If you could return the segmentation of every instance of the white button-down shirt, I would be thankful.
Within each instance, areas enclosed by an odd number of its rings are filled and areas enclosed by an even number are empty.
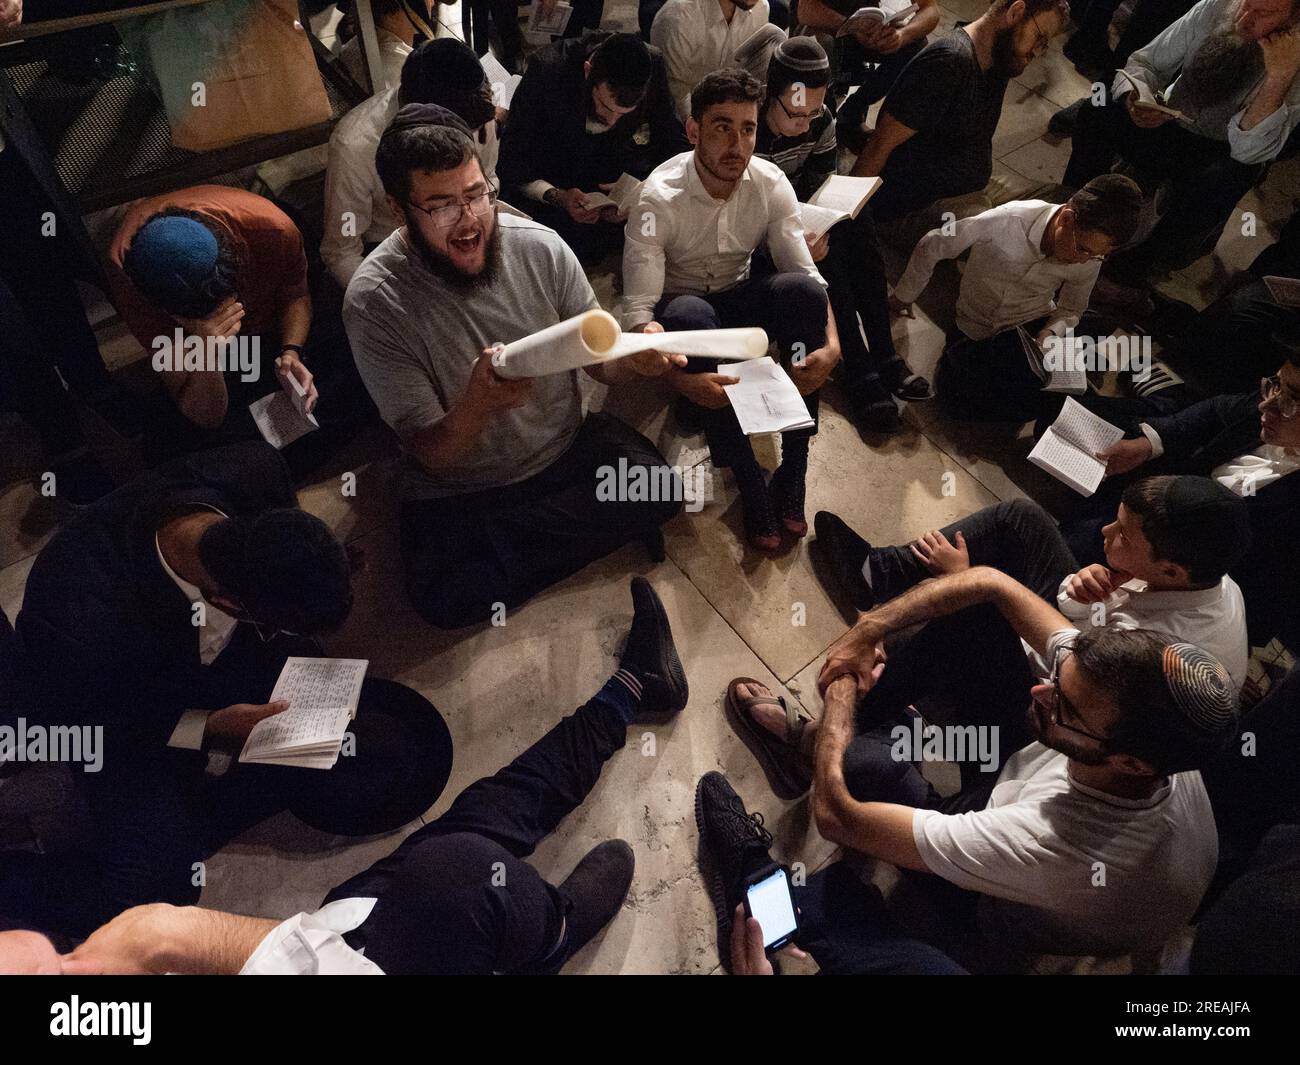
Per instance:
[[[735,53],[753,34],[767,24],[769,16],[768,0],[759,0],[748,12],[737,6],[729,22],[724,18],[719,0],[669,0],[657,14],[652,24],[650,40],[664,55],[671,94],[683,119],[689,112],[689,94],[705,75],[719,69],[736,66]]]
[[[1300,469],[1300,449],[1289,448],[1273,445],[1263,445],[1253,452],[1238,457],[1232,461],[1215,468],[1212,472],[1213,478],[1237,494],[1243,496],[1256,493],[1261,489]]]
[[[775,164],[753,157],[728,200],[715,200],[700,181],[693,152],[682,153],[660,165],[645,181],[637,205],[629,214],[623,260],[624,297],[623,324],[627,329],[653,320],[655,305],[663,294],[704,294],[728,289],[749,278],[751,254],[765,240],[777,269],[782,272],[803,272],[825,285],[810,256],[799,217],[797,197],[787,178]]]
[[[337,123],[329,142],[325,189],[321,257],[344,290],[365,258],[365,245],[380,243],[403,223],[392,211],[375,167],[375,154],[382,134],[399,109],[397,88],[374,95],[352,109]],[[488,122],[476,139],[476,147],[485,178],[494,183],[498,148],[496,121]]]
[[[373,93],[381,93],[388,89],[394,89],[399,86],[402,67],[413,50],[413,46],[382,27],[376,27],[381,64],[381,70],[371,72],[373,81],[371,88]],[[365,82],[363,76],[365,63],[360,33],[344,45],[339,54],[339,60],[354,80],[364,88]]]
[[[1063,580],[1058,591],[1057,608],[1081,630],[1101,624],[1122,629],[1150,629],[1198,646],[1215,657],[1225,667],[1238,689],[1246,681],[1249,654],[1244,599],[1238,585],[1227,575],[1211,588],[1165,591],[1147,590],[1145,582],[1136,579],[1123,584],[1101,604],[1083,604],[1068,595],[1069,576]],[[1026,645],[1031,665],[1041,680],[1048,676],[1049,665]]]
[[[1233,16],[1238,0],[1202,0],[1129,58],[1123,72],[1152,91],[1165,91],[1169,107],[1185,112],[1183,118],[1175,120],[1182,128],[1211,139],[1228,142],[1232,158],[1246,165],[1268,162],[1277,158],[1300,121],[1300,77],[1294,78],[1281,105],[1251,129],[1242,129],[1241,121],[1265,80],[1262,69],[1257,78],[1239,83],[1234,91],[1220,101],[1195,110],[1187,99],[1182,74],[1189,60],[1209,38],[1222,32],[1224,20]],[[1127,78],[1117,73],[1111,88],[1115,98],[1133,90]]]
[[[341,935],[360,926],[369,916],[377,900],[373,898],[348,898],[329,903],[314,913],[300,913],[276,926],[261,942],[240,971],[239,975],[384,975],[382,969],[346,943]]]
[[[931,231],[919,242],[893,294],[903,303],[912,303],[924,291],[939,260],[953,259],[970,248],[970,255],[962,276],[956,308],[956,321],[962,332],[975,341],[1046,316],[1049,330],[1060,337],[1077,324],[1087,306],[1101,263],[1067,264],[1048,257],[1040,248],[1045,229],[1061,206],[1034,199],[1008,203],[955,223],[948,235],[942,227]]]

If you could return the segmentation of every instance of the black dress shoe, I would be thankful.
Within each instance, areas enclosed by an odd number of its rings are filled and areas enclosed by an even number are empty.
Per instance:
[[[822,583],[846,618],[855,619],[858,612],[870,610],[876,604],[870,583],[863,577],[862,568],[872,549],[869,542],[855,533],[844,521],[831,512],[819,511],[814,518],[815,539],[809,547],[815,571]]]

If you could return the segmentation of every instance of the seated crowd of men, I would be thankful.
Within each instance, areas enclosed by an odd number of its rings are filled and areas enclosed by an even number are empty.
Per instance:
[[[734,414],[716,358],[648,351],[581,371],[612,390],[651,390],[734,480],[747,547],[768,557],[809,541],[816,574],[851,624],[821,666],[819,718],[758,681],[737,677],[724,696],[729,719],[781,798],[810,797],[824,839],[905,872],[890,904],[844,860],[795,885],[800,944],[827,973],[1023,970],[1039,955],[1151,956],[1191,922],[1199,926],[1184,971],[1294,970],[1298,799],[1286,783],[1300,700],[1295,673],[1259,684],[1250,649],[1300,646],[1300,312],[1275,294],[1300,282],[1298,217],[1225,296],[1201,313],[1153,291],[1162,273],[1204,253],[1300,126],[1300,0],[1135,1],[993,0],[980,18],[941,34],[937,0],[919,0],[912,21],[835,36],[858,0],[653,0],[641,4],[642,35],[599,31],[599,3],[580,28],[531,56],[507,112],[497,106],[476,50],[452,38],[420,43],[392,22],[392,70],[332,134],[319,241],[287,206],[233,187],[203,185],[142,200],[128,209],[101,265],[65,196],[41,177],[31,129],[9,122],[0,168],[18,206],[4,253],[1,375],[78,510],[35,559],[15,625],[0,616],[0,712],[46,723],[103,726],[110,755],[99,773],[74,775],[90,842],[63,852],[0,851],[0,971],[554,973],[617,915],[634,877],[632,848],[617,839],[595,846],[561,884],[548,884],[523,860],[585,799],[634,721],[668,721],[688,704],[688,683],[664,606],[644,577],[631,580],[632,623],[615,672],[587,703],[310,912],[262,920],[198,908],[200,862],[279,809],[335,834],[394,831],[431,807],[451,774],[451,737],[436,710],[404,685],[369,678],[353,725],[357,753],[327,771],[232,762],[255,725],[285,708],[267,700],[288,656],[318,654],[353,604],[349,552],[323,522],[297,509],[293,485],[369,421],[382,420],[401,442],[400,541],[405,590],[419,617],[440,630],[482,624],[633,541],[663,559],[662,525],[680,513],[683,498],[609,499],[596,491],[600,469],[667,469],[654,443],[610,413],[586,411],[578,370],[507,379],[492,364],[497,347],[598,307],[587,267],[620,265],[622,328],[635,333],[761,326],[814,421],[781,435],[779,466],[769,474]],[[1123,429],[1099,490],[1054,516],[1032,500],[1005,501],[900,545],[874,546],[832,512],[805,513],[821,391],[830,379],[867,439],[901,430],[900,403],[935,401],[950,418],[1047,428],[1063,404],[1028,367],[1023,344],[1148,329],[1188,379],[1165,364],[1077,400]],[[147,472],[114,488],[82,438],[64,384],[124,424],[131,405],[103,373],[72,285],[81,276],[102,281],[130,332],[155,356],[162,340],[273,359],[273,375],[173,361],[158,366],[164,394],[142,423]],[[1067,56],[1109,77],[1053,121],[1074,135],[1061,196],[968,207],[989,182],[1005,92],[1074,20]],[[775,865],[771,835],[719,772],[698,781],[696,814],[722,965],[734,973],[772,973],[758,924],[743,914],[743,885]],[[945,261],[966,258],[934,384],[911,369],[890,336]],[[992,730],[988,758],[962,760],[960,790],[941,796],[898,741],[931,725]],[[798,209],[839,166],[883,182],[864,209],[812,240]],[[280,388],[298,390],[321,428],[278,452],[263,441],[248,405]],[[34,285],[29,263],[52,253],[33,230],[51,209],[63,220],[52,281]],[[642,183],[633,202],[590,204],[626,173]],[[890,289],[882,244],[904,253],[906,266]],[[422,4],[376,4],[381,19]]]

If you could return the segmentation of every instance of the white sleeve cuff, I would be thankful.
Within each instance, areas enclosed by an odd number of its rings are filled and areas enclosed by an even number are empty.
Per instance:
[[[197,751],[202,749],[203,742],[209,710],[188,710],[182,714],[172,733],[167,746],[174,748]]]
[[[1152,448],[1152,459],[1157,458],[1163,455],[1164,451],[1163,443],[1159,435],[1151,426],[1144,422],[1139,425],[1139,429],[1150,443]]]

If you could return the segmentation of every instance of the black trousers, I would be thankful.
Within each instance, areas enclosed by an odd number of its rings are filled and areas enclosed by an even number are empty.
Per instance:
[[[542,204],[530,201],[526,207],[536,221],[556,230],[577,256],[584,266],[591,266],[606,256],[622,250],[624,243],[625,224],[600,221],[589,224],[575,222],[565,210],[548,204]],[[584,181],[576,187],[591,188]]]
[[[895,637],[888,648],[889,661],[880,681],[863,700],[861,708],[864,722],[890,716],[911,702],[924,709],[927,719],[1002,726],[1000,749],[1007,756],[1032,739],[1024,718],[1032,677],[1020,639],[995,607],[983,604],[937,619]],[[951,543],[958,529],[964,534],[972,565],[988,565],[1007,573],[1049,603],[1054,603],[1061,580],[1080,568],[1064,535],[1044,509],[1030,500],[1007,500],[976,512],[946,526],[942,531]],[[872,557],[873,590],[878,601],[890,600],[931,575],[905,545],[877,548]]]
[[[851,393],[860,393],[872,384],[871,378],[879,375],[899,358],[892,339],[887,299],[888,287],[878,238],[868,204],[855,219],[840,222],[830,230],[829,250],[817,267],[826,281],[842,352],[842,362],[838,372],[841,381]]]
[[[451,736],[437,711],[419,694],[394,682],[367,679],[352,732],[355,753],[342,756],[330,771],[235,763],[223,777],[206,777],[204,755],[186,751],[121,752],[107,735],[103,770],[89,774],[74,766],[73,777],[90,817],[86,847],[70,854],[44,855],[17,852],[0,855],[0,912],[6,924],[83,937],[128,907],[149,902],[196,903],[203,883],[203,859],[266,816],[288,809],[323,831],[351,836],[389,832],[415,819],[433,804],[450,774]],[[264,703],[288,655],[320,653],[312,641],[285,637],[264,645],[249,626],[240,625],[235,639],[206,672],[204,690],[195,692],[194,708],[217,708],[239,702]]]
[[[404,503],[401,516],[402,553],[408,593],[417,612],[434,627],[451,630],[490,619],[498,603],[511,610],[543,590],[629,542],[648,537],[683,506],[678,475],[660,476],[667,462],[646,437],[606,414],[589,415],[570,448],[543,471],[519,483],[473,493]],[[603,467],[617,472],[621,464],[630,471],[639,466],[650,472],[646,483],[670,486],[672,498],[607,500],[597,495]]]
[[[1285,356],[1285,348],[1300,349],[1300,309],[1281,306],[1273,300],[1262,278],[1247,283],[1221,298],[1196,316],[1179,351],[1192,365],[1198,381],[1216,393],[1248,392],[1258,387],[1260,378],[1276,374]]]
[[[1172,121],[1153,129],[1140,129],[1131,120],[1124,105],[1107,95],[1105,105],[1083,107],[1073,137],[1073,149],[1064,179],[1066,186],[1077,188],[1110,168],[1118,157],[1136,169],[1136,180],[1150,196],[1162,185],[1168,186],[1161,204],[1164,212],[1152,233],[1138,245],[1121,250],[1107,264],[1107,272],[1134,284],[1145,283],[1156,265],[1182,266],[1201,254],[1207,244],[1216,240],[1237,202],[1262,176],[1265,166],[1244,164],[1232,159],[1227,141],[1217,141],[1191,133]]]
[[[1042,391],[1042,382],[1029,367],[1018,331],[1012,328],[978,340],[960,335],[947,346],[936,369],[936,391],[946,410],[955,417],[974,420],[1022,422],[1038,417],[1050,396]],[[1038,319],[1022,327],[1035,337],[1047,320]]]
[[[727,290],[701,295],[685,294],[665,295],[655,309],[655,319],[668,331],[717,328],[762,327],[776,343],[783,361],[792,359],[799,350],[810,353],[826,344],[827,292],[810,276],[799,273],[775,273],[751,278]],[[730,405],[714,410],[694,406],[692,414],[705,431],[714,467],[725,468],[754,457]],[[715,372],[719,359],[690,358],[687,372]],[[819,392],[804,397],[815,424],[817,418]],[[817,432],[815,426],[782,434],[784,438],[810,437]]]
[[[346,939],[389,974],[468,974],[552,972],[565,953],[560,933],[570,904],[559,888],[548,883],[524,860],[590,792],[608,759],[625,744],[626,721],[615,682],[610,682],[602,692],[563,720],[504,769],[469,786],[440,818],[411,835],[390,855],[330,892],[324,902],[353,897],[375,897],[378,901],[369,918]]]

